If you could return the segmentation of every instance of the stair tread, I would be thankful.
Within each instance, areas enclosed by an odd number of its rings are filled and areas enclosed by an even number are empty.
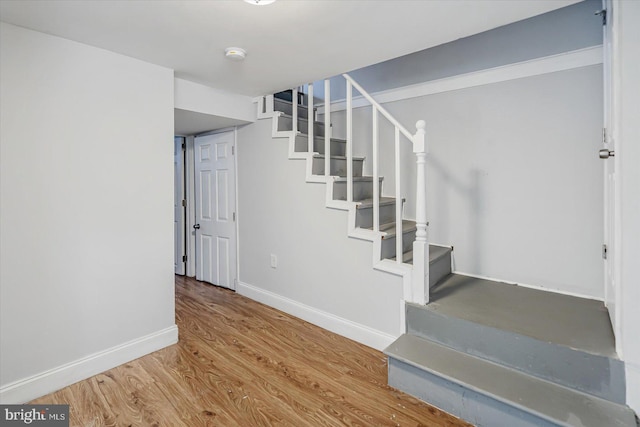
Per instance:
[[[346,156],[332,155],[330,157],[331,159],[340,160],[346,160],[347,158]],[[326,155],[322,154],[315,153],[313,156],[315,158],[319,158],[324,159]],[[352,159],[356,161],[363,161],[366,159],[363,157],[353,156]]]
[[[345,139],[337,138],[332,138],[334,137],[330,138],[331,142],[346,143],[346,141]],[[306,138],[308,138],[308,134],[306,133],[300,132],[300,128],[299,131],[298,136]],[[324,140],[324,136],[315,135],[313,139],[325,141]]]
[[[635,417],[632,410],[625,406],[579,392],[473,356],[457,351],[420,337],[403,334],[383,352],[390,357],[504,403],[561,425],[570,425],[571,420],[579,421],[581,426],[635,426]]]
[[[364,199],[359,201],[358,203],[360,203],[355,207],[358,209],[363,209],[372,208],[373,204],[373,199],[371,198],[369,199]],[[380,197],[380,206],[389,205],[395,204],[395,200],[397,200],[393,197]],[[403,201],[404,203],[404,198]]]
[[[392,221],[391,223],[383,224],[379,226],[379,231],[387,233],[382,239],[388,239],[396,236],[396,223]],[[416,229],[416,225],[415,221],[407,220],[402,220],[402,229],[403,233],[412,231]],[[373,227],[369,227],[369,229],[373,229]]]
[[[446,247],[433,245],[429,245],[429,263],[432,264],[434,263],[442,257],[447,255],[451,251],[451,247]],[[403,263],[410,263],[413,259],[413,249],[403,253]],[[392,260],[396,260],[395,256]]]
[[[370,176],[363,176],[361,177],[353,177],[353,181],[372,182],[374,177]],[[342,183],[347,181],[347,177],[336,177],[333,182],[338,182]],[[383,181],[383,177],[379,177],[379,181]]]

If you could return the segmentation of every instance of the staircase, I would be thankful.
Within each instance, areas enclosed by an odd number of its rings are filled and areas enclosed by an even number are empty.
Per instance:
[[[634,412],[625,405],[625,364],[616,356],[614,339],[606,308],[599,302],[451,273],[453,248],[426,244],[426,202],[417,204],[416,221],[404,219],[404,200],[400,187],[396,187],[393,197],[383,195],[384,177],[377,175],[376,141],[374,136],[373,175],[365,175],[365,158],[352,155],[348,134],[346,140],[331,136],[329,86],[325,83],[324,120],[317,120],[312,86],[306,95],[294,90],[261,99],[258,117],[273,120],[273,136],[289,138],[289,159],[306,160],[306,181],[326,184],[326,207],[348,210],[348,233],[350,237],[369,240],[373,243],[373,267],[403,276],[404,283],[406,331],[385,350],[389,363],[388,381],[390,385],[432,404],[477,426],[553,426],[634,427],[638,425]],[[421,153],[414,140],[414,151],[418,157],[418,178],[420,182]],[[352,81],[347,77],[347,106],[349,110]],[[396,126],[396,157],[398,152],[399,131]],[[418,183],[418,200],[424,190]],[[363,96],[369,96],[356,86]]]

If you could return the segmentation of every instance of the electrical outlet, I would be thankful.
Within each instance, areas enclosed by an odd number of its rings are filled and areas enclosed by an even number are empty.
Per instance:
[[[275,254],[271,254],[270,257],[270,262],[271,268],[277,268],[277,256]]]

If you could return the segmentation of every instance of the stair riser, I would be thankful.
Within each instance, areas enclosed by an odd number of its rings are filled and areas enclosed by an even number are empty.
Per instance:
[[[389,238],[382,239],[381,255],[381,259],[390,259],[396,257],[396,236]],[[403,249],[403,253],[412,249],[415,238],[416,230],[412,230],[403,233],[403,238],[402,243]]]
[[[293,116],[293,111],[292,104],[289,102],[275,98],[274,101],[274,110],[284,112],[284,113]],[[308,111],[307,107],[298,105],[298,117],[303,118],[308,118]]]
[[[424,371],[403,362],[390,357],[388,371],[389,385],[404,392],[419,398],[447,412],[465,420],[478,427],[508,426],[531,427],[557,427],[558,425],[515,407],[481,394],[429,372]]]
[[[285,116],[280,116],[278,119],[278,131],[292,131],[292,118]],[[314,126],[314,136],[324,136],[324,123],[316,122]],[[308,123],[306,119],[298,118],[298,131],[306,133],[308,129]]]
[[[407,304],[407,323],[408,333],[428,339],[449,347],[526,373],[574,389],[617,403],[625,403],[625,375],[623,363],[619,360],[579,351],[563,346],[541,341],[522,335],[497,329],[441,314],[422,306]]]
[[[353,200],[358,201],[373,198],[373,187],[372,182],[368,181],[353,181]],[[333,196],[334,200],[347,200],[347,182],[334,182]],[[380,193],[382,189],[382,184],[380,181]]]
[[[430,263],[429,276],[429,287],[432,287],[445,277],[451,274],[451,253],[450,251]]]
[[[347,177],[347,163],[346,159],[330,159],[330,175],[343,177]],[[317,175],[324,175],[325,165],[325,158],[314,158],[312,166],[312,174]],[[363,172],[363,159],[353,159],[353,177],[361,177]]]
[[[369,228],[373,227],[373,207],[363,208],[357,209],[356,214],[356,227],[365,228]],[[394,222],[396,218],[395,211],[395,204],[387,205],[380,206],[379,215],[380,213],[379,222],[380,225],[389,223]]]
[[[346,143],[342,141],[332,140],[330,144],[331,146],[331,156],[346,156]],[[308,137],[305,135],[297,135],[295,142],[295,152],[308,152]],[[314,143],[314,147],[313,151],[320,154],[325,154],[325,143],[323,138],[316,137]]]

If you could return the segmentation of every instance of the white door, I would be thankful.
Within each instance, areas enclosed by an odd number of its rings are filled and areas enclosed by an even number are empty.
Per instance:
[[[620,294],[617,281],[616,252],[616,238],[618,222],[616,218],[616,175],[615,138],[616,134],[615,79],[613,78],[616,66],[612,20],[614,12],[611,0],[603,0],[604,19],[607,21],[603,31],[603,44],[604,56],[603,60],[604,118],[603,144],[600,154],[604,168],[604,243],[603,252],[605,276],[605,303],[608,309],[615,336],[619,338],[615,341],[620,342],[620,310],[618,306]]]
[[[175,274],[185,275],[185,256],[186,252],[185,237],[185,219],[186,219],[184,202],[185,198],[184,152],[185,144],[184,138],[177,136],[174,140],[174,268]]]
[[[195,151],[196,217],[194,226],[196,233],[196,279],[234,290],[236,274],[235,186],[234,131],[195,138]]]

